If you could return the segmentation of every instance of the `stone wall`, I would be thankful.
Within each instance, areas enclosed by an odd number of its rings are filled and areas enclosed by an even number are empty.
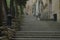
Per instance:
[[[60,17],[59,8],[59,0],[52,0],[52,12],[55,12],[52,14],[57,14],[57,21],[60,21]]]
[[[44,11],[44,14],[45,12],[49,12],[49,14],[52,14],[50,15],[49,20],[50,18],[53,18],[53,14],[57,14],[57,21],[59,22],[60,21],[60,12],[59,12],[60,8],[59,7],[60,0],[52,0],[52,4],[50,5],[49,0],[43,0],[44,6],[47,4],[47,6],[45,7],[45,9],[42,10]],[[49,12],[49,11],[51,11]],[[45,1],[45,2],[44,2]],[[51,13],[50,13],[51,12]],[[49,15],[48,15],[49,16]]]

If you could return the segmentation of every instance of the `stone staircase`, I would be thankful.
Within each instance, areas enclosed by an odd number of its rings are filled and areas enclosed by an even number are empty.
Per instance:
[[[23,25],[21,25],[22,30],[16,32],[16,34],[14,38],[11,39],[16,40],[60,40],[60,31],[54,31],[54,28],[49,27],[48,22],[46,25],[46,22],[38,21],[35,20],[34,17],[30,16],[32,17],[28,16],[26,16],[24,21]]]
[[[18,40],[60,40],[60,32],[58,31],[59,32],[55,31],[18,31],[15,36],[15,37],[11,39]]]

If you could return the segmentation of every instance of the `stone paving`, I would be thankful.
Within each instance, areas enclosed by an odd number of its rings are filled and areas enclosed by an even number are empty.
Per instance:
[[[21,31],[60,31],[60,23],[59,23],[55,21],[45,21],[35,20],[37,19],[33,16],[29,15],[25,15],[24,21],[22,25],[21,26]]]
[[[24,21],[21,26],[20,28],[21,30],[16,32],[16,34],[15,38],[13,38],[11,39],[18,40],[60,40],[60,23],[53,21],[45,21],[35,20],[37,19],[33,16],[31,16],[27,15],[26,17],[25,15]]]

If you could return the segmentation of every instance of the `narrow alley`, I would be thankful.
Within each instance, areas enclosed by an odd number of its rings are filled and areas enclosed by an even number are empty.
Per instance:
[[[0,40],[60,40],[60,0],[0,0]]]

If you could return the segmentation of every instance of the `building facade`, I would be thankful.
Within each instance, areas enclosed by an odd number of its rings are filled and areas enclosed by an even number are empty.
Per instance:
[[[34,4],[33,5],[32,10],[33,8],[33,13],[34,15],[38,15],[40,13],[42,17],[43,12],[42,8],[43,10],[43,4],[42,0],[36,0]]]
[[[60,0],[52,0],[52,12],[55,12],[53,13],[57,15],[57,20],[59,23],[60,19]]]
[[[44,7],[43,10],[43,18],[45,18],[47,20],[53,19],[52,12],[51,14],[52,10],[52,4],[50,0],[43,0]]]
[[[55,17],[55,18],[57,21],[60,21],[60,0],[35,0],[35,1],[34,0],[33,1],[30,0],[27,4],[27,6],[26,7],[28,14],[31,14],[31,15],[34,14],[35,16],[36,14],[41,13],[41,19],[47,19],[47,20],[51,20],[52,19],[54,20],[54,17]],[[56,3],[57,2],[57,3]],[[30,3],[31,3],[31,4]],[[55,15],[55,16],[54,16]]]
[[[54,14],[56,19],[58,21],[60,21],[60,5],[59,7],[60,3],[60,0],[43,0],[44,6],[46,6],[43,10],[45,15],[48,16],[45,18],[50,19],[54,19]],[[57,2],[57,3],[56,4],[56,2]],[[45,12],[46,12],[46,13],[45,14]]]
[[[32,15],[32,6],[36,0],[29,0],[28,2],[27,0],[26,8],[26,12],[30,15]]]

